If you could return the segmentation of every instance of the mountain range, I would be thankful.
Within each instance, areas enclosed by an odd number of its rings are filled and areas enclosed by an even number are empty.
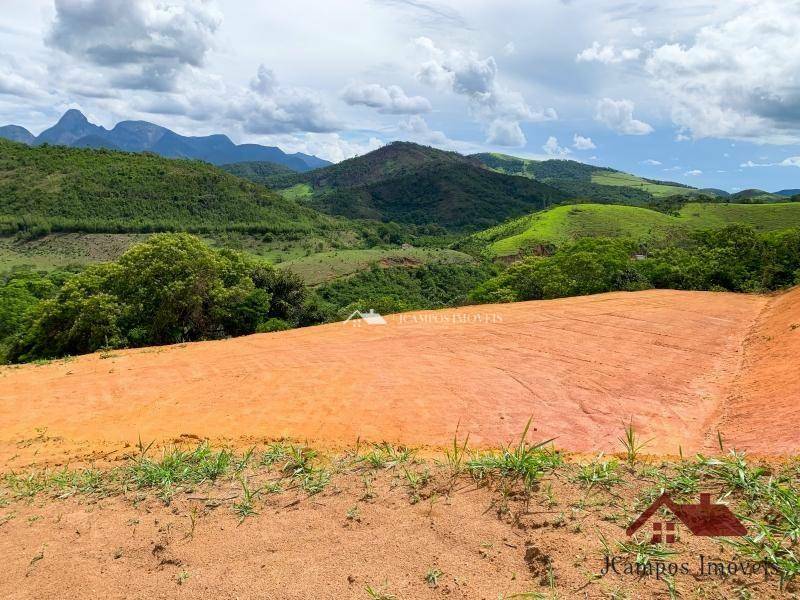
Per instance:
[[[110,130],[92,123],[77,109],[67,110],[56,124],[36,136],[23,127],[16,125],[0,126],[0,137],[31,145],[45,144],[87,148],[102,148],[132,152],[148,151],[169,158],[199,159],[216,165],[249,161],[264,161],[282,165],[296,172],[302,172],[330,165],[330,162],[311,155],[300,153],[288,154],[276,147],[253,144],[234,144],[226,135],[218,134],[206,136],[182,136],[164,127],[144,121],[121,121]]]

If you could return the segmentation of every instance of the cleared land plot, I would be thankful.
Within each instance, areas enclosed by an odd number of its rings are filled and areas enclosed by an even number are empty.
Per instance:
[[[280,266],[300,275],[311,286],[359,272],[375,264],[383,266],[413,266],[432,263],[455,264],[473,262],[473,258],[467,254],[447,249],[412,248],[408,249],[375,249],[366,249],[340,250],[320,253],[283,262]]]
[[[449,444],[458,423],[475,444],[493,445],[514,439],[532,416],[538,438],[557,438],[559,447],[579,451],[616,450],[622,424],[632,418],[643,436],[654,439],[650,450],[663,452],[692,451],[716,444],[716,427],[740,367],[745,339],[770,298],[756,295],[655,290],[513,304],[478,306],[389,316],[387,326],[335,324],[227,340],[90,355],[49,364],[0,368],[0,441],[30,438],[45,427],[49,435],[97,446],[176,438],[182,434],[234,441],[286,437],[336,446],[353,443],[356,439],[439,446]],[[795,428],[779,446],[800,448]],[[763,419],[757,411],[747,431],[759,431]],[[20,452],[16,446],[0,446],[0,457]],[[794,411],[796,397],[784,410]]]
[[[19,266],[30,266],[46,270],[71,265],[84,265],[97,262],[104,262],[116,259],[133,244],[145,240],[149,234],[100,234],[65,233],[48,235],[34,240],[20,241],[12,237],[0,237],[0,272]]]
[[[630,187],[640,189],[657,197],[664,197],[679,194],[685,194],[693,191],[692,188],[688,188],[680,186],[669,185],[653,183],[631,174],[615,172],[594,172],[591,177],[592,183],[611,186]]]

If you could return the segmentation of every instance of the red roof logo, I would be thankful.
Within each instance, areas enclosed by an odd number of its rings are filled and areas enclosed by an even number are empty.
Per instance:
[[[696,536],[741,536],[746,535],[747,531],[743,524],[725,505],[711,503],[711,493],[700,493],[700,504],[676,504],[668,494],[664,493],[639,516],[626,530],[627,535],[632,535],[654,515],[659,508],[665,507],[684,525]],[[654,522],[652,543],[671,543],[675,541],[675,523],[668,523]]]

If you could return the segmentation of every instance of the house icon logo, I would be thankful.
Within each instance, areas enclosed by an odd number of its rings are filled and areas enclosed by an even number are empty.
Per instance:
[[[356,310],[343,322],[348,323],[352,322],[355,325],[360,325],[362,321],[368,325],[386,325],[387,323],[383,316],[371,309],[367,312]]]
[[[650,543],[674,543],[676,538],[676,521],[682,523],[693,535],[713,537],[722,536],[742,536],[747,534],[747,530],[739,519],[725,505],[711,503],[711,493],[700,493],[700,504],[676,504],[667,493],[664,493],[643,512],[626,530],[628,536],[632,535],[654,516],[657,510],[663,507],[673,514],[674,520],[666,522],[653,519],[652,526],[653,534]]]

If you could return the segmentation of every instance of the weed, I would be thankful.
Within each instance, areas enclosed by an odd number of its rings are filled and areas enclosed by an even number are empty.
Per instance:
[[[544,490],[546,501],[546,507],[551,508],[556,507],[558,503],[552,488],[552,484],[548,483],[545,487]]]
[[[617,460],[613,459],[605,461],[599,459],[587,464],[581,465],[578,473],[575,479],[584,484],[588,491],[595,487],[600,487],[607,490],[621,483],[622,479],[618,473],[619,464]]]
[[[254,500],[259,491],[259,490],[252,491],[249,487],[248,480],[237,473],[237,478],[242,488],[242,499],[233,505],[234,512],[239,516],[239,523],[243,523],[244,519],[257,513],[254,507]]]
[[[662,544],[656,545],[635,538],[631,541],[618,541],[617,545],[620,550],[625,553],[634,556],[636,564],[641,565],[647,565],[652,560],[662,560],[676,554],[676,552],[670,550]]]
[[[235,461],[234,470],[237,474],[238,473],[242,472],[249,464],[252,458],[255,448],[256,447],[252,447],[246,451],[239,459]]]
[[[631,468],[635,464],[641,450],[649,444],[652,440],[652,439],[642,442],[639,438],[634,429],[633,424],[631,419],[625,429],[625,436],[618,439],[622,443],[626,453],[626,460]]]
[[[310,495],[314,495],[323,491],[328,485],[331,479],[331,473],[327,469],[317,468],[310,471],[311,472],[304,473],[300,479],[300,483],[303,490]]]
[[[207,481],[213,481],[227,473],[231,465],[231,453],[225,449],[214,453],[205,441],[192,451],[188,451],[175,447],[165,449],[159,460],[149,459],[144,452],[127,468],[127,473],[134,485],[140,488],[159,488],[159,494],[165,502],[169,502],[170,498],[175,492],[175,486],[192,485]]]
[[[450,489],[451,491],[457,477],[463,472],[465,459],[467,455],[467,450],[469,438],[469,432],[465,438],[463,444],[459,444],[458,439],[458,425],[453,438],[452,447],[445,451],[445,462],[451,475],[451,484]]]
[[[375,444],[370,452],[359,457],[360,461],[375,469],[386,468],[392,468],[401,464],[407,463],[413,457],[413,451],[403,446],[396,447],[385,442],[380,444]]]
[[[286,473],[293,477],[296,477],[312,473],[314,469],[313,462],[317,455],[316,451],[305,447],[292,445],[288,447],[285,455],[286,461],[282,469],[284,473]]]
[[[444,574],[440,569],[433,567],[429,568],[425,576],[426,583],[432,587],[437,587],[439,580]]]
[[[277,442],[270,445],[261,455],[259,461],[259,465],[262,466],[269,467],[285,459],[288,453],[288,446],[281,442]]]
[[[667,592],[669,596],[670,600],[676,600],[680,597],[680,593],[678,592],[676,583],[675,579],[672,575],[666,574],[663,577],[667,588]]]
[[[521,480],[527,490],[531,489],[538,479],[542,472],[553,469],[562,464],[562,458],[555,450],[546,448],[553,440],[549,440],[534,444],[529,444],[526,439],[531,423],[530,419],[523,432],[519,442],[516,446],[509,445],[499,453],[490,452],[477,454],[466,463],[467,468],[476,479],[482,479],[493,472],[513,481]]]
[[[722,481],[728,491],[738,491],[743,493],[751,499],[758,496],[762,479],[768,472],[766,468],[760,467],[752,468],[748,465],[745,453],[732,451],[729,455],[723,458],[706,458],[699,456],[698,461],[705,467],[709,476]]]
[[[379,590],[375,588],[368,584],[365,589],[368,596],[373,600],[397,600],[396,596],[385,591]]]

